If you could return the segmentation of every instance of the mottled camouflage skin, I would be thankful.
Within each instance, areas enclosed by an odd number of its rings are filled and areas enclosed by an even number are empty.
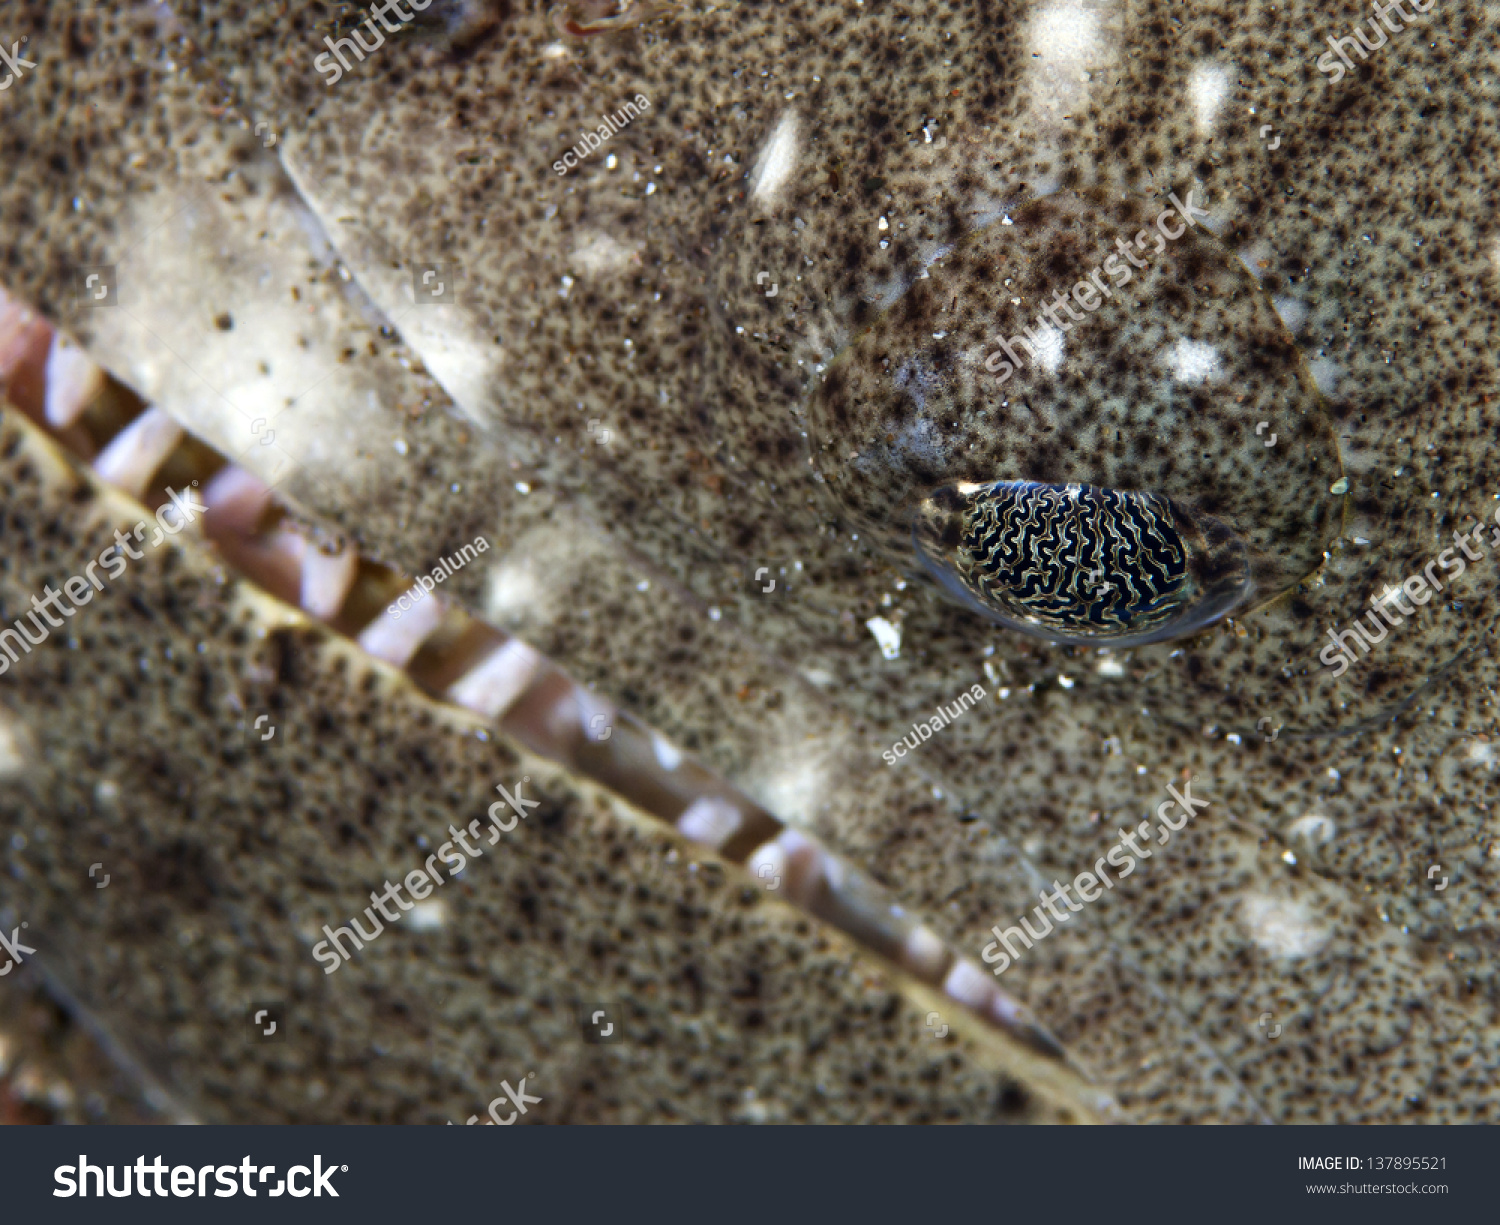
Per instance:
[[[290,497],[411,571],[484,527],[512,550],[454,580],[460,594],[853,859],[971,955],[1051,881],[1085,868],[1184,771],[1214,806],[1130,881],[1004,976],[1139,1119],[1492,1119],[1498,838],[1490,805],[1495,574],[1483,560],[1339,679],[1317,660],[1326,635],[1451,545],[1450,532],[1493,513],[1496,325],[1494,28],[1483,5],[1442,0],[1418,30],[1396,36],[1336,85],[1313,66],[1326,43],[1369,15],[1357,6],[1000,5],[688,7],[620,32],[569,42],[537,7],[517,7],[476,40],[389,42],[330,90],[310,67],[342,6],[219,5],[182,13],[171,71],[145,18],[27,7],[33,44],[57,50],[7,105],[4,270],[11,284],[76,330],[104,363],[227,451],[251,446],[247,423],[204,388],[283,409]],[[1019,373],[1039,417],[986,417],[980,479],[1085,479],[1186,497],[1225,516],[1279,570],[1259,601],[1193,637],[1114,653],[1036,643],[937,596],[891,532],[859,532],[880,501],[848,455],[881,441],[854,421],[809,429],[821,375],[882,327],[901,358],[932,346],[945,312],[992,344],[1009,299],[964,260],[976,231],[1034,196],[1098,192],[1149,215],[1189,190],[1212,211],[1212,232],[1171,253],[1173,284],[1095,328],[1059,379]],[[76,309],[67,269],[133,249],[140,319],[201,344],[192,379],[122,315]],[[1194,396],[1165,396],[1153,339],[1208,316],[1232,279],[1218,323],[1237,375]],[[912,721],[983,677],[995,698],[892,771],[875,759]],[[565,177],[550,164],[607,110],[640,92],[652,108]],[[462,270],[457,305],[413,308],[411,264],[443,259]],[[799,154],[780,190],[759,196],[765,145],[792,112]],[[1081,225],[1036,252],[1092,267],[1096,243]],[[1057,13],[1096,31],[1080,59],[1061,58]],[[900,657],[886,660],[863,623],[879,615],[902,628]],[[1206,121],[1204,66],[1219,65],[1227,94]],[[1327,816],[1335,836],[1304,846],[1297,819]],[[949,479],[954,455],[927,473],[892,463],[899,480]],[[300,343],[314,369],[273,388]],[[1087,432],[1102,412],[1119,426],[1114,450]],[[971,415],[987,394],[975,384],[954,398]],[[264,120],[280,138],[270,151],[250,131]],[[1268,304],[1297,300],[1289,331]],[[1454,883],[1439,894],[1426,874],[1437,863]],[[321,362],[338,373],[303,400]]]

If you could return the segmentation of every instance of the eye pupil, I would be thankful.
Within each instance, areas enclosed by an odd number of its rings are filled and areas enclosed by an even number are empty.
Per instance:
[[[976,596],[1043,630],[1060,633],[1146,633],[1173,618],[1186,578],[1187,550],[1163,498],[1075,484],[1060,487],[1031,482],[1005,482],[987,487],[967,501],[956,560],[960,579]]]

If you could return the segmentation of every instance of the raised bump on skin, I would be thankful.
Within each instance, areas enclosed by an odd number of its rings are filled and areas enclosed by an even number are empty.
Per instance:
[[[301,593],[300,602],[304,610],[324,621],[331,621],[338,613],[356,577],[358,554],[347,542],[335,553],[326,552],[309,540],[302,555]]]
[[[527,689],[542,663],[540,654],[520,639],[511,639],[492,652],[451,685],[446,693],[448,699],[488,718],[499,719]]]
[[[242,467],[230,464],[214,475],[205,485],[202,500],[208,510],[205,516],[206,533],[212,538],[222,535],[253,535],[271,502],[271,490],[257,477]]]
[[[693,801],[678,818],[675,826],[682,835],[699,844],[718,851],[741,827],[743,818],[738,806],[721,797],[705,796]]]
[[[940,979],[944,969],[955,957],[939,936],[928,927],[918,924],[908,932],[902,946],[900,959],[902,966],[925,980],[936,981]]]
[[[359,635],[358,642],[361,648],[375,657],[398,668],[404,668],[426,639],[441,623],[448,609],[441,597],[424,593],[420,586],[414,585],[404,594],[412,600],[411,609],[398,618],[383,610]]]
[[[47,357],[45,395],[45,417],[48,424],[57,429],[64,429],[78,420],[91,402],[104,390],[106,383],[103,371],[72,339],[59,332],[54,332]]]
[[[942,990],[950,997],[974,1011],[982,1013],[986,1012],[995,990],[989,977],[974,963],[964,958],[957,958],[942,983]]]
[[[92,467],[100,478],[128,492],[137,499],[142,498],[153,476],[184,436],[183,428],[164,412],[156,407],[149,407],[115,437],[94,461]]]

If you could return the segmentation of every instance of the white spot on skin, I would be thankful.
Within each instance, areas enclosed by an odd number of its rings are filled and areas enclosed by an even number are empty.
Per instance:
[[[1331,359],[1319,357],[1309,361],[1308,368],[1320,392],[1325,395],[1332,395],[1335,391],[1343,373],[1341,368]]]
[[[875,617],[864,622],[875,638],[885,660],[896,660],[900,653],[901,630],[899,624],[894,624],[881,617]]]
[[[827,796],[830,783],[830,748],[822,739],[805,738],[797,740],[755,762],[753,774],[757,781],[753,795],[754,799],[789,823],[814,823],[820,814],[820,797]]]
[[[1263,240],[1258,240],[1237,251],[1237,256],[1249,272],[1258,280],[1263,279],[1275,256],[1275,251]]]
[[[746,862],[746,869],[758,882],[772,882],[785,875],[788,861],[787,850],[777,841],[772,841],[759,846]]]
[[[1057,68],[1077,74],[1083,71],[1100,50],[1097,15],[1075,3],[1058,3],[1038,11],[1030,30],[1029,41],[1032,54]]]
[[[1216,118],[1232,87],[1232,76],[1222,66],[1206,61],[1200,61],[1192,70],[1188,85],[1188,94],[1194,109],[1194,118],[1197,134],[1201,137],[1207,137],[1212,134]]]
[[[1307,305],[1297,299],[1285,296],[1278,296],[1273,299],[1273,306],[1289,331],[1294,334],[1298,332],[1307,319],[1309,312]]]
[[[1055,0],[1036,9],[1023,31],[1023,48],[1030,55],[1024,59],[1024,88],[1030,113],[1027,124],[1049,145],[1088,107],[1095,84],[1108,79],[1108,72],[1118,61],[1118,49],[1126,42],[1119,5],[1115,0]],[[1056,174],[1037,175],[1030,184],[1039,197],[1059,189],[1059,179]]]
[[[653,751],[658,763],[663,770],[669,772],[676,770],[683,760],[683,755],[679,749],[654,731],[651,734]]]
[[[892,454],[903,459],[924,460],[931,464],[945,462],[948,457],[941,432],[931,420],[919,417],[897,433],[895,441],[889,446]],[[863,470],[874,461],[862,455],[855,465]]]
[[[437,900],[415,901],[409,916],[412,931],[438,930],[446,926],[447,916],[446,902]]]
[[[636,255],[638,248],[628,247],[609,235],[603,233],[586,231],[571,254],[570,263],[572,268],[591,276],[620,271],[627,267]]]
[[[511,619],[533,609],[543,596],[542,586],[530,563],[523,559],[515,562],[508,561],[494,567],[490,574],[485,609],[488,619],[502,625]]]
[[[1046,325],[1039,328],[1038,359],[1039,365],[1050,373],[1055,373],[1061,365],[1065,354],[1065,344],[1063,332]]]
[[[1309,813],[1292,822],[1288,829],[1288,839],[1299,842],[1308,847],[1321,847],[1332,841],[1336,833],[1336,823],[1323,814]]]
[[[1185,385],[1198,385],[1206,382],[1217,381],[1223,378],[1223,369],[1217,349],[1211,345],[1183,338],[1159,355],[1159,362],[1171,372],[1176,381]]]
[[[0,708],[0,778],[13,776],[21,773],[25,768],[27,757],[26,737],[18,721],[6,711]]]
[[[928,393],[940,392],[946,388],[946,377],[923,359],[905,361],[893,375],[894,386],[910,394],[919,410],[926,410]]]
[[[677,826],[680,833],[696,842],[718,848],[741,827],[742,816],[737,806],[719,797],[699,797],[678,817]]]
[[[969,959],[957,958],[942,985],[942,990],[951,998],[968,1007],[978,1009],[988,1005],[995,991],[988,975]]]
[[[1317,925],[1312,910],[1303,902],[1263,895],[1249,895],[1241,904],[1240,918],[1254,943],[1271,956],[1288,961],[1308,957],[1323,947],[1329,939],[1329,932]]]
[[[904,968],[925,978],[935,977],[944,968],[949,951],[936,933],[924,926],[919,926],[909,931],[903,945],[900,963]]]
[[[789,109],[782,114],[775,128],[760,153],[752,177],[751,197],[755,203],[764,203],[773,200],[790,177],[795,166],[799,151],[798,144],[799,121],[796,111]]]

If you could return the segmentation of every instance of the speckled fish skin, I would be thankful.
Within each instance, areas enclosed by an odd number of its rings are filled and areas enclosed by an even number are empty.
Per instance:
[[[1013,517],[987,539],[1029,554],[1008,583],[1016,594],[1037,583],[1066,597],[1010,607],[1011,627],[1052,640],[1118,647],[1186,633],[1282,593],[1318,569],[1343,520],[1337,447],[1319,393],[1270,302],[1231,250],[1189,232],[1172,205],[1156,216],[1096,193],[1065,191],[1031,201],[944,248],[860,336],[840,353],[813,393],[806,414],[814,480],[826,483],[863,538],[879,544],[894,563],[908,567],[917,551],[937,578],[964,569],[966,506],[1009,504],[980,489],[1001,481],[1011,490],[1038,482],[1059,493],[1082,485],[1129,492],[1092,502],[1095,512],[1063,524],[1040,512],[1047,494],[1024,494]],[[1077,611],[1101,602],[1089,588],[1108,581],[1114,605],[1146,597],[1153,556],[1182,568],[1169,599],[1164,588],[1143,623],[1106,630]],[[1057,287],[1091,301],[1097,315],[1051,313],[1056,327],[1035,316]],[[1121,509],[1121,497],[1155,507],[1152,543]],[[1275,415],[1282,437],[1270,453],[1243,421]],[[981,614],[998,614],[1007,606],[973,585],[964,588]],[[1136,266],[1134,273],[1109,241],[1122,234]],[[760,439],[747,438],[741,454],[765,452]],[[1115,289],[1104,283],[1104,265],[1116,269]]]
[[[1348,625],[1377,591],[1423,569],[1500,491],[1487,441],[1494,428],[1495,241],[1485,204],[1492,184],[1495,36],[1481,5],[1438,2],[1418,31],[1396,36],[1336,85],[1313,62],[1368,14],[1357,7],[1060,6],[1050,11],[1097,36],[1082,62],[1050,64],[1068,44],[1043,6],[955,5],[926,14],[874,4],[683,11],[636,29],[561,46],[539,10],[519,11],[459,58],[431,45],[383,48],[330,91],[310,69],[333,12],[210,9],[183,24],[247,115],[275,115],[283,163],[359,282],[391,318],[407,311],[408,261],[448,257],[464,270],[460,308],[400,325],[462,411],[686,594],[628,608],[630,636],[574,628],[539,644],[755,789],[758,759],[733,701],[701,678],[723,659],[694,599],[720,607],[748,648],[814,679],[797,710],[834,710],[843,766],[818,774],[807,820],[970,950],[1026,908],[1026,888],[1093,863],[1111,826],[1155,805],[1161,778],[1189,770],[1221,823],[1188,831],[1090,919],[1008,974],[1067,1039],[1087,1044],[1111,1083],[1148,1066],[1131,1103],[1155,1117],[1485,1118],[1493,1107],[1470,1070],[1494,1063],[1494,955],[1472,936],[1496,921],[1489,799],[1494,585],[1482,568],[1456,582],[1461,611],[1432,601],[1338,680],[1316,661],[1328,628]],[[1295,593],[1191,639],[1120,653],[1111,669],[1088,651],[1040,646],[936,599],[851,535],[788,426],[815,387],[805,363],[833,361],[942,247],[1039,191],[1102,190],[1158,206],[1168,191],[1206,203],[1223,249],[1244,253],[1267,295],[1302,302],[1298,361],[1339,368],[1326,400],[1349,485],[1348,516],[1327,564]],[[848,754],[877,749],[982,674],[998,689],[994,704],[929,743],[920,769],[981,822],[962,825],[912,783],[859,777]],[[1212,391],[1192,422],[1211,458],[1241,472],[1264,442],[1233,386]],[[639,92],[652,107],[566,177],[550,169],[583,129]],[[754,200],[760,155],[792,113],[803,151],[775,202]],[[90,333],[45,274],[67,260],[10,247],[22,287]],[[697,612],[702,666],[667,668],[687,612]],[[861,623],[880,614],[902,625],[900,658],[885,661]],[[1137,471],[1148,490],[1174,468],[1175,451],[1154,439]],[[575,581],[568,594],[604,616],[627,605],[602,585]],[[1465,889],[1435,896],[1423,873],[1437,862],[1464,864]],[[1307,847],[1299,821],[1318,811],[1338,835]],[[773,603],[750,577],[761,565],[789,572]],[[989,288],[960,276],[953,292],[976,317]],[[1291,1017],[1296,1047],[1256,1026],[1266,1011]],[[622,446],[605,453],[589,435],[590,418],[612,425]],[[1213,120],[1201,119],[1218,67],[1227,92]],[[1070,374],[1085,399],[1103,378],[1085,362]],[[1156,1023],[1194,1035],[1187,1044],[1141,1038]],[[68,177],[40,171],[60,216]],[[754,665],[738,655],[724,677],[749,677]],[[1321,1069],[1305,1091],[1294,1058]],[[792,685],[773,667],[761,686]]]
[[[1417,104],[1444,60],[1412,36],[1372,60],[1368,77],[1330,85],[1305,52],[1346,15],[1281,16],[1285,28],[1307,32],[1268,51],[1210,9],[1166,40],[1151,8],[1036,6],[994,14],[963,5],[924,21],[895,10],[811,6],[685,14],[618,37],[569,47],[561,63],[548,60],[521,20],[483,53],[457,64],[387,46],[333,90],[300,73],[278,74],[252,102],[285,116],[288,164],[354,270],[392,316],[404,311],[405,273],[382,284],[374,266],[418,252],[442,253],[464,269],[463,305],[444,329],[457,357],[413,341],[467,414],[497,430],[516,453],[594,501],[608,521],[645,502],[676,518],[633,538],[681,577],[704,550],[730,568],[795,554],[804,570],[779,630],[761,605],[746,630],[802,663],[839,636],[828,612],[879,599],[873,584],[850,584],[848,542],[835,507],[804,489],[813,477],[792,425],[810,379],[794,362],[819,350],[828,358],[929,259],[1009,203],[1050,187],[1102,183],[1165,204],[1168,188],[1209,203],[1228,250],[1252,250],[1268,293],[1301,299],[1310,313],[1308,342],[1345,370],[1332,406],[1352,479],[1350,534],[1374,541],[1341,553],[1310,589],[1253,619],[1243,638],[1224,627],[1189,645],[1142,652],[1131,691],[1189,725],[1211,719],[1248,733],[1266,712],[1299,731],[1349,725],[1404,697],[1457,652],[1395,642],[1376,666],[1337,682],[1316,659],[1327,625],[1345,620],[1377,582],[1408,574],[1435,554],[1434,513],[1457,524],[1500,486],[1482,466],[1436,472],[1377,494],[1373,455],[1390,455],[1427,383],[1404,389],[1381,353],[1415,350],[1425,310],[1397,289],[1361,290],[1381,265],[1340,217],[1343,192],[1324,151],[1362,132],[1369,155],[1410,184],[1363,201],[1356,228],[1392,235],[1381,251],[1439,249],[1452,268],[1486,268],[1483,232],[1463,221],[1461,184],[1439,191],[1426,166],[1446,164],[1436,149],[1403,158],[1401,94]],[[1261,505],[1329,496],[1282,480],[1272,496],[1258,420],[1281,418],[1282,449],[1292,446],[1290,423],[1252,379],[1193,398],[1191,444],[1154,420],[1133,423],[1131,485],[1148,491],[1168,485],[1188,445],[1238,465],[1197,479]],[[604,112],[641,93],[653,107],[566,177],[549,167]],[[626,458],[612,473],[579,472],[593,407],[617,421]],[[906,632],[917,642],[980,637],[972,618],[914,599]],[[1441,378],[1482,387],[1487,379],[1482,305],[1461,326],[1469,343],[1444,362]],[[757,198],[754,171],[771,136],[791,122],[795,152],[782,189]],[[1236,82],[1215,120],[1198,131],[1193,78],[1218,69]],[[1009,323],[991,288],[960,277],[952,289],[965,313]],[[1075,400],[1102,393],[1102,373],[1084,355],[1067,370]],[[1248,109],[1286,118],[1285,140],[1269,154]],[[724,470],[694,471],[692,426]],[[1046,480],[1046,457],[1028,455],[1007,475]],[[880,688],[920,710],[929,694],[883,683]],[[1430,15],[1427,25],[1463,22],[1455,5]],[[1468,414],[1446,394],[1423,412]],[[775,486],[774,505],[748,507],[748,495]],[[882,251],[879,219],[903,227]],[[287,115],[290,100],[315,109],[305,120]],[[890,65],[887,81],[868,82],[871,64]],[[1433,417],[1423,434],[1461,432]],[[1231,323],[1221,340],[1249,350]],[[1092,64],[1088,84],[1065,79]],[[1056,64],[1056,44],[1079,54]],[[1469,603],[1465,627],[1485,618]]]

